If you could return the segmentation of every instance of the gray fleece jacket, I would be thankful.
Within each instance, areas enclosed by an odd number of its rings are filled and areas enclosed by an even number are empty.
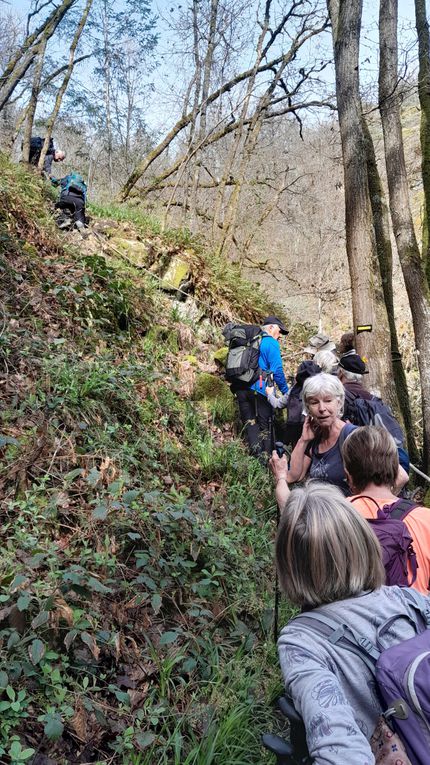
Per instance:
[[[372,754],[369,742],[382,709],[376,693],[374,678],[360,657],[339,646],[329,643],[326,638],[294,620],[282,630],[278,643],[279,656],[287,693],[292,698],[294,705],[303,718],[307,734],[308,747],[316,765],[374,765],[375,760]],[[408,615],[411,609],[400,587],[384,587],[378,590],[346,600],[325,605],[317,609],[322,613],[344,622],[376,644],[376,633],[379,627],[391,617],[398,614]],[[384,649],[414,636],[414,628],[406,619],[398,618],[383,637]],[[423,606],[430,603],[430,598],[415,592],[415,596],[422,599]]]

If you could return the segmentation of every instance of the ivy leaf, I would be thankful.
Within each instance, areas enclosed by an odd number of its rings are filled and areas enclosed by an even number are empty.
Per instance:
[[[103,594],[112,592],[111,588],[106,587],[104,584],[94,577],[89,577],[87,581],[87,586],[91,589],[96,592],[103,593]]]
[[[60,716],[54,713],[55,714],[48,714],[45,718],[46,722],[44,728],[44,732],[48,739],[55,741],[60,738],[64,730],[64,726]]]
[[[143,750],[149,746],[155,741],[156,737],[154,733],[149,731],[142,733],[137,733],[134,738],[134,739],[138,747]]]
[[[31,601],[31,596],[27,594],[23,594],[18,598],[17,602],[17,606],[19,611],[22,612],[28,609],[29,606]]]
[[[155,614],[157,614],[160,610],[162,603],[162,599],[160,595],[156,593],[152,596],[151,600],[151,604]]]
[[[101,476],[101,474],[96,467],[93,467],[90,471],[86,479],[87,483],[93,488],[95,488]]]
[[[96,520],[105,520],[107,516],[108,512],[108,510],[107,506],[103,503],[98,505],[93,509],[91,514],[93,519]]]
[[[36,629],[46,623],[49,619],[49,612],[47,611],[42,611],[32,620],[31,625],[32,629]]]
[[[124,493],[122,497],[122,501],[127,505],[129,505],[140,495],[140,491],[138,490],[129,490]]]
[[[8,684],[9,680],[8,676],[6,672],[2,670],[1,672],[0,670],[0,689],[5,689]]]
[[[160,638],[159,644],[162,645],[168,645],[176,641],[179,636],[179,633],[174,631],[168,631],[164,633],[163,634]]]
[[[36,665],[40,662],[43,657],[45,653],[45,644],[39,639],[34,639],[28,649],[31,662]]]

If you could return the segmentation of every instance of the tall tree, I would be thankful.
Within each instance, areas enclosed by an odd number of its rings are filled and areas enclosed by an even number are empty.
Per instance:
[[[419,66],[418,77],[418,90],[421,112],[421,127],[420,131],[422,162],[422,175],[424,195],[424,203],[422,233],[422,254],[425,265],[427,280],[430,284],[430,251],[429,228],[430,204],[430,51],[429,28],[426,11],[426,0],[415,0],[415,12],[418,43]]]
[[[35,59],[41,52],[47,41],[52,37],[63,18],[77,0],[62,0],[61,4],[53,10],[50,14],[39,26],[33,33],[28,34],[22,45],[11,57],[0,78],[0,111],[4,108],[18,84],[22,79]]]
[[[379,90],[379,106],[383,128],[385,161],[388,184],[390,209],[392,225],[411,310],[421,383],[423,422],[424,452],[424,463],[427,468],[430,451],[430,292],[415,233],[409,199],[409,191],[403,143],[400,109],[401,95],[399,91],[398,62],[398,41],[397,34],[398,12],[397,0],[381,0],[379,20],[380,53]]]
[[[366,143],[366,153],[368,180],[377,252],[384,296],[384,302],[386,307],[390,334],[390,341],[394,381],[401,415],[403,419],[407,438],[408,450],[412,462],[420,462],[416,441],[414,422],[413,422],[406,377],[399,346],[395,320],[393,288],[393,261],[389,213],[384,190],[379,171],[372,136],[366,120],[363,115],[363,126]]]
[[[87,0],[81,16],[77,24],[73,38],[69,50],[69,60],[67,68],[65,72],[63,80],[57,92],[53,109],[46,122],[46,131],[45,138],[38,164],[39,169],[42,169],[49,146],[50,138],[51,138],[54,125],[59,113],[63,97],[67,89],[74,67],[76,50],[78,46],[82,33],[86,24],[93,0]]]
[[[387,342],[389,334],[387,315],[384,303],[376,249],[366,164],[366,142],[363,128],[362,109],[359,87],[359,48],[362,8],[362,0],[328,0],[328,8],[332,24],[337,101],[344,170],[346,245],[351,282],[353,322],[355,326],[372,324],[372,333],[360,333],[357,338],[357,348],[359,353],[369,358],[370,383],[382,387],[384,396],[393,402],[396,394],[392,381],[391,355]]]

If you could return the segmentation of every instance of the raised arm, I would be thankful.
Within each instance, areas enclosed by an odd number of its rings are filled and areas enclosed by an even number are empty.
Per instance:
[[[315,438],[315,434],[311,427],[310,421],[310,417],[306,416],[303,427],[302,435],[296,445],[291,455],[290,464],[290,468],[288,474],[288,482],[291,483],[304,479],[308,472],[311,464],[311,459],[305,452],[310,442]]]

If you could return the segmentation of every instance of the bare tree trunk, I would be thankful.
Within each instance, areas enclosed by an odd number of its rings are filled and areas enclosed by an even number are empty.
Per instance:
[[[362,6],[361,0],[327,0],[333,31],[336,88],[344,170],[346,234],[346,245],[351,283],[353,321],[355,326],[372,324],[372,333],[362,333],[357,336],[357,351],[369,359],[370,384],[381,389],[382,395],[392,401],[395,396],[389,347],[387,341],[389,330],[379,274],[366,167],[366,150],[362,119],[362,109],[359,90],[359,46]]]
[[[384,139],[385,160],[387,173],[391,218],[412,315],[421,384],[423,417],[424,465],[427,470],[430,445],[430,320],[429,287],[422,263],[414,229],[408,194],[408,183],[404,153],[399,98],[397,90],[398,82],[397,17],[397,0],[381,0],[379,21],[380,27],[379,107],[381,115]]]
[[[399,348],[394,312],[393,287],[392,249],[391,244],[389,214],[377,164],[372,137],[366,121],[363,116],[363,126],[366,143],[368,181],[372,210],[377,252],[378,256],[383,291],[389,326],[394,380],[398,401],[392,402],[395,409],[398,403],[400,408],[398,413],[402,416],[405,427],[409,455],[413,462],[419,462],[420,458],[416,443],[409,396],[406,377]]]
[[[200,113],[199,118],[199,126],[197,135],[197,139],[200,144],[206,135],[207,125],[207,103],[210,87],[215,46],[215,38],[217,27],[218,8],[219,0],[211,0],[210,20],[207,45],[205,58],[203,64],[203,76]],[[195,211],[197,207],[197,196],[201,173],[201,163],[197,161],[194,173],[190,199],[190,205],[192,220],[195,216]]]
[[[75,32],[69,51],[69,60],[67,69],[62,83],[57,93],[53,110],[46,123],[46,134],[40,157],[38,163],[38,168],[42,169],[49,146],[49,144],[54,124],[59,112],[64,94],[68,86],[73,70],[76,50],[83,30],[87,21],[88,15],[94,0],[87,0],[85,7],[78,25]]]
[[[35,32],[27,37],[20,49],[10,60],[2,75],[0,77],[0,112],[7,103],[15,88],[22,79],[35,58],[40,52],[42,47],[52,36],[64,16],[76,0],[63,0],[60,6],[54,9],[50,15]]]
[[[29,162],[30,148],[31,138],[34,120],[40,89],[42,72],[46,48],[47,42],[45,39],[42,43],[40,52],[36,61],[33,75],[32,88],[29,102],[26,110],[23,140],[22,158],[24,162]]]
[[[415,0],[415,6],[416,26],[418,39],[419,53],[418,92],[421,110],[421,126],[420,130],[422,161],[422,173],[424,196],[424,209],[422,231],[422,255],[425,266],[427,280],[430,284],[430,252],[429,229],[430,203],[430,52],[429,29],[426,13],[426,0]]]

